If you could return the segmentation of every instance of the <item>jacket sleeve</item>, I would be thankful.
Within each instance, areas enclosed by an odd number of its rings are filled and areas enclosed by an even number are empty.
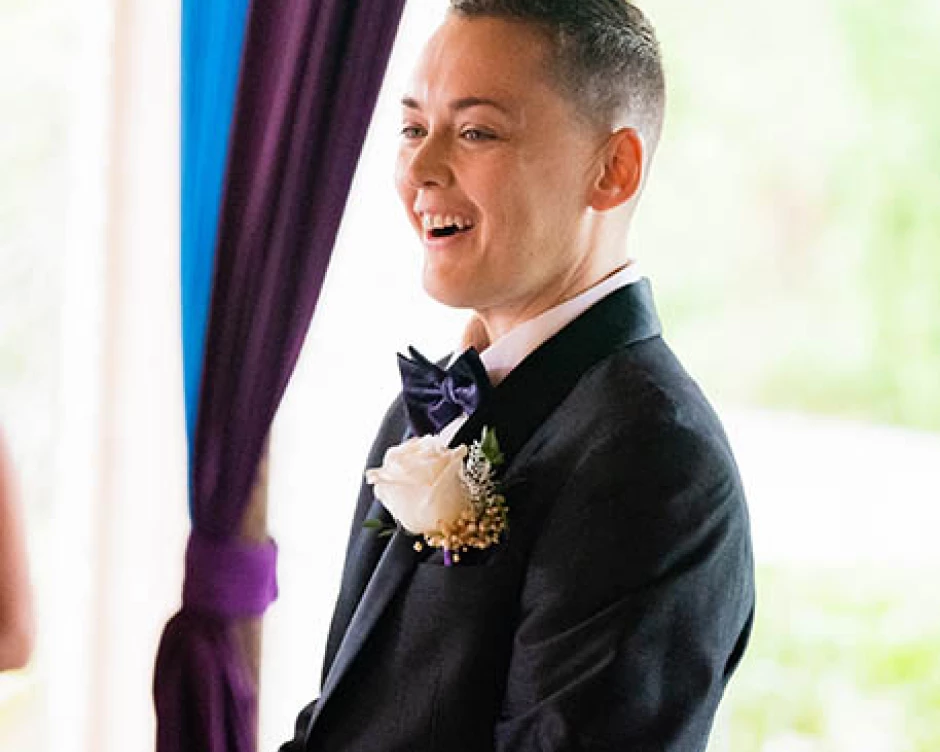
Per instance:
[[[282,744],[279,748],[278,752],[305,752],[306,739],[308,726],[311,718],[317,706],[317,700],[314,700],[302,709],[298,715],[295,722],[295,733],[293,739]]]
[[[553,500],[534,543],[524,581],[501,718],[495,729],[495,748],[501,752],[575,752],[581,750],[629,750],[633,752],[690,752],[704,749],[720,695],[745,646],[753,613],[753,572],[747,514],[740,482],[723,434],[702,432],[671,421],[601,438],[580,455],[566,482]]]

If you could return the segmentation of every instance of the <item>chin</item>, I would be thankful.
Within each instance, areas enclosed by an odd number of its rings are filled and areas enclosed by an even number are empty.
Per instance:
[[[423,287],[428,296],[445,306],[458,309],[475,309],[476,297],[466,284],[457,284],[452,281],[449,282],[430,272],[426,269],[423,276]]]

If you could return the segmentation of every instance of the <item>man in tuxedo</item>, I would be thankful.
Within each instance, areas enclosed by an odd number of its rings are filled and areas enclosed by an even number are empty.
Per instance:
[[[366,482],[354,515],[342,582],[328,640],[320,695],[298,717],[294,739],[281,750],[572,752],[576,750],[691,751],[705,749],[716,706],[747,642],[754,609],[753,569],[745,498],[728,442],[711,407],[662,339],[649,284],[626,254],[627,233],[660,135],[664,104],[663,76],[655,34],[641,12],[623,0],[452,0],[446,20],[426,46],[403,102],[403,123],[396,177],[398,192],[424,249],[423,287],[445,305],[473,310],[462,353],[445,370],[416,355],[401,359],[406,386],[380,428],[366,467],[380,467],[387,451],[411,435],[438,434],[455,449],[494,431],[504,456],[498,477],[510,524],[497,543],[454,561],[398,524],[390,537],[364,522],[396,523]]]

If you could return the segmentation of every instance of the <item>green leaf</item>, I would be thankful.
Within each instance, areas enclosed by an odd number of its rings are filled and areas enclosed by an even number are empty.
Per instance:
[[[497,466],[503,463],[505,459],[502,453],[494,430],[484,426],[481,438],[481,450],[484,456],[493,466]]]
[[[367,519],[363,524],[363,528],[367,529],[378,530],[377,537],[382,538],[391,536],[397,528],[396,526],[383,523],[381,520],[375,519]]]

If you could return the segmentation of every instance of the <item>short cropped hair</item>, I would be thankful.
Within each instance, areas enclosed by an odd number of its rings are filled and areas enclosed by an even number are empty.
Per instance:
[[[496,17],[535,24],[546,33],[552,48],[549,72],[561,93],[573,102],[578,112],[592,123],[612,128],[623,116],[642,133],[650,155],[660,137],[665,103],[665,82],[659,46],[653,27],[641,11],[626,0],[449,0],[452,11],[464,17]]]

